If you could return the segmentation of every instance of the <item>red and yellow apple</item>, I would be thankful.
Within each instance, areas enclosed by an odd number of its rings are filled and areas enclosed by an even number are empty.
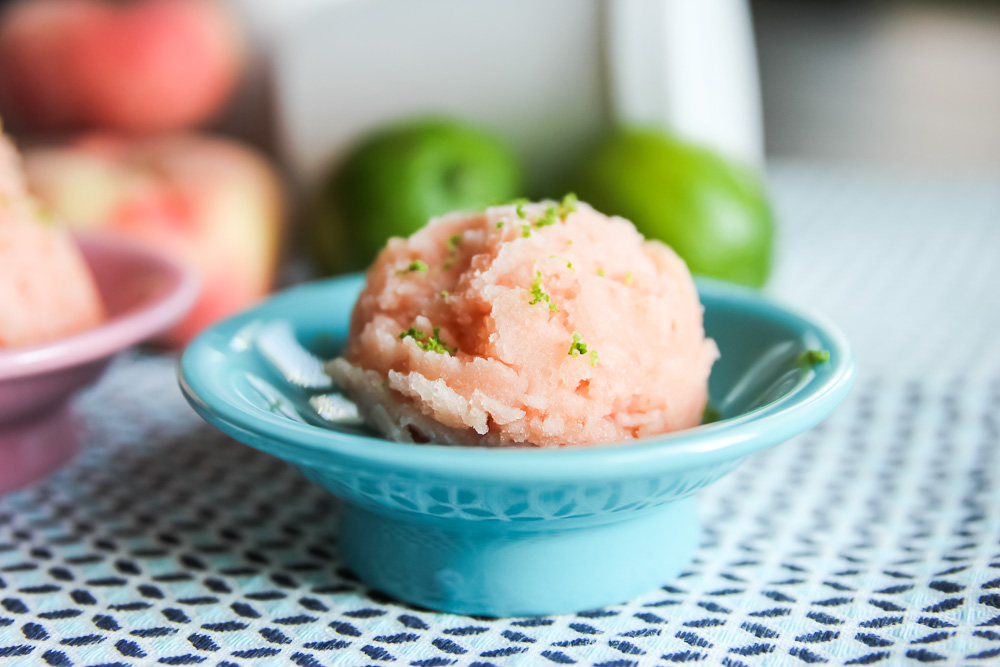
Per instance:
[[[167,336],[167,343],[182,344],[210,324],[252,304],[270,290],[278,260],[283,206],[279,176],[266,160],[247,147],[226,139],[189,134],[132,139],[97,133],[66,146],[30,148],[23,153],[29,188],[56,214],[77,229],[103,230],[141,241],[189,262],[200,274],[203,282],[202,293],[189,316]]]
[[[236,20],[220,0],[132,0],[127,2],[104,0],[37,0],[15,3],[0,19],[0,109],[24,129],[53,130],[94,127],[140,132],[179,129],[201,123],[217,113],[233,91],[244,65],[244,45]]]

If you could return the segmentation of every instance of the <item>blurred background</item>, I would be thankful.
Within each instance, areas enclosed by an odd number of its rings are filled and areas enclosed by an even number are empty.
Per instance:
[[[759,56],[767,154],[774,157],[825,160],[878,165],[893,168],[950,171],[996,170],[1000,163],[1000,3],[974,0],[889,2],[817,0],[757,0],[752,3]]]
[[[364,267],[388,235],[410,233],[430,216],[521,196],[558,198],[570,189],[609,213],[627,214],[647,236],[663,238],[683,255],[694,272],[762,287],[773,274],[793,284],[784,249],[818,217],[790,209],[773,193],[814,166],[856,168],[865,173],[979,177],[1000,172],[1000,3],[983,1],[701,0],[209,0],[7,0],[0,30],[0,117],[25,154],[30,187],[55,213],[75,227],[104,228],[149,241],[192,262],[205,276],[206,293],[191,319],[173,338],[180,344],[209,323],[252,302],[270,290],[282,266],[282,283]],[[873,239],[871,219],[857,233]]]
[[[748,4],[752,17],[760,84],[765,145],[767,157],[826,160],[912,169],[965,170],[1000,169],[1000,3],[988,0],[754,0]],[[335,0],[290,0],[278,4],[260,0],[234,0],[258,36],[263,53],[299,15],[321,10],[323,5],[344,4]],[[234,111],[231,128],[273,147],[274,129],[264,110],[271,106],[261,101]],[[253,94],[264,95],[263,87],[254,86]]]

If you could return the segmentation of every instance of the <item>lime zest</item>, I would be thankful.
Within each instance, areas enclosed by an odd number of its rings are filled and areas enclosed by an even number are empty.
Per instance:
[[[632,273],[631,271],[626,275],[624,283],[626,285],[631,285],[634,279],[633,271]]]
[[[398,275],[406,274],[416,272],[428,272],[429,268],[427,264],[421,260],[418,259],[410,262],[406,269],[400,269],[395,272]]]
[[[575,268],[573,266],[572,262],[565,258],[561,256],[557,255],[550,255],[550,258],[558,259],[566,263],[568,269],[575,272]]]
[[[531,236],[531,226],[526,224],[527,225],[522,225],[522,237],[527,238]]]
[[[450,296],[450,292],[446,291],[447,290],[442,290],[439,294],[440,299],[444,299]]]
[[[443,266],[444,269],[449,269],[453,266],[457,256],[459,244],[463,241],[463,234],[454,234],[449,236],[446,243],[449,255],[449,257],[446,261]]]
[[[413,339],[417,346],[426,351],[452,355],[456,350],[456,348],[449,348],[440,338],[440,327],[436,325],[433,329],[433,336],[429,336],[425,331],[412,327],[402,332],[398,337],[402,340],[408,337]]]
[[[504,227],[505,221],[501,219],[496,224],[496,228],[499,229]]]
[[[596,275],[601,277],[605,277],[605,272],[603,268],[597,268],[596,271]]]
[[[811,349],[798,355],[798,364],[806,366],[814,366],[829,361],[831,355],[830,354],[829,350],[821,350]]]
[[[555,207],[551,206],[545,209],[545,211],[542,217],[534,222],[534,227],[539,228],[554,225],[556,222],[557,211]]]
[[[572,342],[568,352],[568,356],[574,356],[588,355],[590,359],[592,367],[596,367],[599,360],[596,350],[590,349],[588,353],[588,344],[583,341],[581,335],[577,332],[573,332],[572,337]]]
[[[558,306],[551,302],[550,295],[544,291],[542,284],[542,275],[540,271],[536,270],[535,278],[532,283],[531,290],[533,298],[528,305],[534,305],[539,303],[543,303],[547,304],[550,311],[554,312],[558,312]]]
[[[564,196],[559,206],[558,213],[559,219],[564,222],[570,213],[576,212],[578,209],[578,199],[575,193],[570,192]]]

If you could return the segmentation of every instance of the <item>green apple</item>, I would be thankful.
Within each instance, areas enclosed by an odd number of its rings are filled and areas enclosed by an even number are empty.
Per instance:
[[[628,218],[645,237],[662,240],[673,248],[687,263],[691,272],[758,287],[766,282],[770,266],[774,228],[771,209],[762,181],[753,171],[727,161],[709,150],[683,142],[657,130],[622,128],[612,132],[585,158],[569,185],[578,196],[602,212]]]
[[[366,268],[390,236],[408,236],[426,224],[430,218],[453,211],[481,209],[520,196],[523,179],[520,164],[511,150],[502,140],[479,128],[456,120],[439,118],[422,118],[387,127],[364,140],[326,182],[308,223],[312,254],[321,268],[330,274]]]

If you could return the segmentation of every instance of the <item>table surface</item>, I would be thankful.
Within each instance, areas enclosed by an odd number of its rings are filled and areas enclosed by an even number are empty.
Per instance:
[[[851,396],[831,418],[802,437],[758,455],[703,493],[699,507],[706,531],[694,564],[680,578],[629,603],[565,617],[494,619],[432,613],[408,607],[364,588],[337,561],[334,500],[279,461],[228,439],[198,420],[176,390],[174,358],[127,353],[77,405],[86,430],[84,451],[65,469],[32,487],[0,499],[0,657],[15,665],[173,664],[501,666],[559,664],[619,666],[689,662],[735,666],[827,662],[833,664],[989,663],[1000,660],[1000,262],[1000,176],[949,178],[891,174],[785,162],[772,167],[772,182],[781,224],[780,261],[770,291],[778,298],[825,314],[846,329],[859,357],[859,375]]]

